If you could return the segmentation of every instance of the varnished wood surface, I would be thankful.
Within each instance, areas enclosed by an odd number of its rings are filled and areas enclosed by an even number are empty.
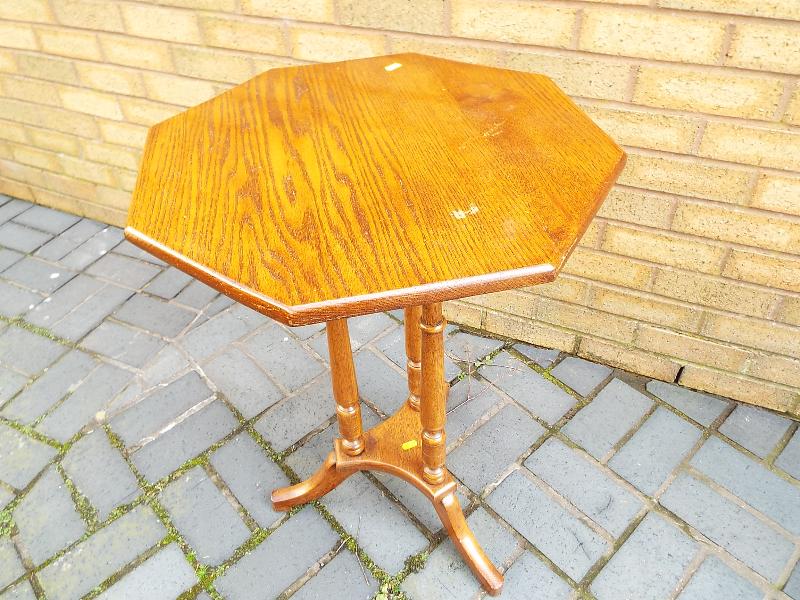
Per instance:
[[[413,53],[359,60],[272,70],[151,128],[125,231],[128,239],[249,306],[286,323],[297,325],[455,298],[552,280],[577,242],[624,164],[624,153],[546,77],[454,62]]]
[[[336,404],[336,413],[343,445],[347,454],[356,455],[362,452],[364,448],[360,403],[350,340],[347,323],[345,319],[332,320],[326,324],[326,331],[329,350],[333,394]]]
[[[420,402],[420,416],[422,431],[422,447],[423,477],[429,483],[434,484],[443,481],[445,472],[444,464],[446,447],[445,420],[446,388],[442,383],[444,379],[444,335],[445,321],[442,315],[442,307],[440,303],[424,304],[420,321],[422,362],[422,382]]]

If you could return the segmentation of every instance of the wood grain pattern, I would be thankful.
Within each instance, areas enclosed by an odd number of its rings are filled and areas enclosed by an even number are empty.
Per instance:
[[[360,454],[364,448],[361,411],[351,345],[346,319],[332,320],[326,324],[326,331],[329,350],[333,394],[336,404],[336,413],[343,445],[347,453],[351,455]]]
[[[421,337],[420,322],[422,311],[421,305],[405,308],[404,313],[405,346],[407,359],[406,366],[409,393],[407,401],[411,408],[419,411],[421,387]]]
[[[624,153],[546,77],[409,54],[271,70],[150,129],[125,233],[129,240],[249,306],[292,326],[552,281],[577,242],[624,164]]]
[[[444,377],[444,335],[445,321],[442,316],[442,307],[440,303],[423,305],[420,323],[422,360],[422,384],[420,402],[420,417],[422,429],[422,450],[423,476],[426,482],[433,484],[443,481],[445,473],[445,415],[446,395],[443,383]]]

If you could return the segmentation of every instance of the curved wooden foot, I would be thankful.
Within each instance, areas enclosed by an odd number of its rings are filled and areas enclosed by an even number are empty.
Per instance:
[[[501,594],[503,583],[503,576],[486,555],[467,524],[460,505],[454,492],[450,492],[434,503],[436,511],[447,531],[452,542],[483,587],[490,595],[495,596]]]
[[[336,469],[336,454],[331,451],[322,465],[312,476],[304,481],[294,485],[274,490],[271,495],[271,499],[274,509],[278,511],[286,511],[297,505],[303,504],[314,500],[326,494],[337,486],[353,472],[341,472]]]

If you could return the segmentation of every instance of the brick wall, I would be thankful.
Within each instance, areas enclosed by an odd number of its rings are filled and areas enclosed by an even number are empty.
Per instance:
[[[549,75],[629,151],[628,166],[559,280],[546,286],[474,298],[447,306],[450,319],[671,381],[798,414],[800,405],[800,3],[796,0],[534,0],[161,0],[157,2],[89,0],[6,0],[0,3],[0,192],[122,224],[147,127],[271,67],[411,50]]]

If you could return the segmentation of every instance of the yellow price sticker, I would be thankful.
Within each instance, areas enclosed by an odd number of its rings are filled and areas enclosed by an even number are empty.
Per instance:
[[[402,450],[406,451],[414,448],[417,447],[418,443],[417,439],[413,439],[403,443],[401,446]]]

